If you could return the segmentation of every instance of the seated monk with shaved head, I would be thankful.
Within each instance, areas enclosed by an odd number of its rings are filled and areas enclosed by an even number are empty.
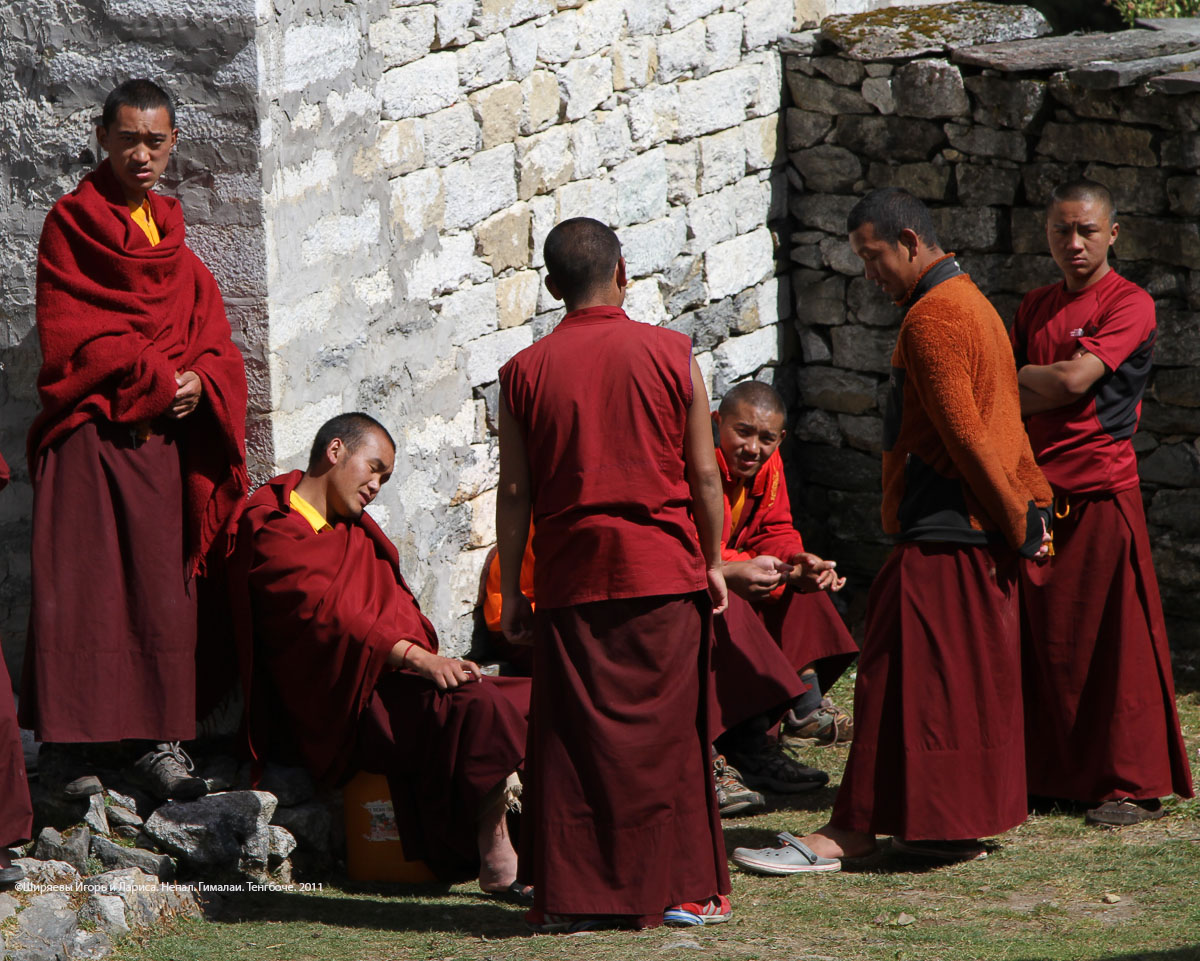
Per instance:
[[[392,475],[396,446],[384,427],[366,414],[350,413],[333,418],[318,431],[307,468],[273,478],[252,496],[239,520],[229,577],[245,696],[250,750],[259,767],[267,754],[294,750],[318,783],[338,784],[360,769],[387,775],[405,856],[425,861],[440,879],[455,882],[478,876],[481,889],[520,900],[532,897],[529,888],[516,883],[516,855],[506,827],[506,786],[524,756],[528,694],[527,680],[485,677],[472,661],[440,656],[436,631],[421,611],[399,571],[397,550],[365,510]]]

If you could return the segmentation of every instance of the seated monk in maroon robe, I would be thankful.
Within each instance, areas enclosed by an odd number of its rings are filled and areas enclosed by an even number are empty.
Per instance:
[[[511,640],[533,627],[532,704],[521,851],[521,877],[536,888],[530,923],[538,931],[569,931],[609,925],[700,924],[727,920],[732,912],[722,833],[710,772],[709,657],[711,615],[727,606],[720,554],[721,498],[704,383],[686,335],[634,321],[621,310],[627,278],[619,241],[612,229],[587,217],[558,223],[543,244],[550,293],[566,302],[567,314],[553,331],[514,357],[500,371],[500,483],[497,498],[497,529],[503,601],[502,626]],[[520,590],[520,570],[532,514],[537,613]]]
[[[899,541],[873,583],[855,689],[855,735],[829,823],[801,839],[784,833],[777,849],[735,849],[732,860],[748,871],[775,875],[840,870],[842,860],[873,853],[877,835],[892,835],[891,851],[954,861],[986,856],[981,839],[1006,831],[1026,818],[1025,773],[1020,699],[1013,688],[1020,672],[1017,585],[1018,557],[1046,557],[1050,489],[1035,463],[1021,420],[1015,364],[1003,322],[951,255],[940,250],[929,209],[905,190],[886,188],[869,193],[849,213],[850,246],[863,262],[865,273],[905,310],[892,359],[892,375],[883,433],[883,529]]]
[[[24,875],[22,868],[13,865],[7,849],[30,839],[32,835],[32,808],[21,741],[8,671],[2,655],[0,653],[0,886],[9,885],[21,880]],[[10,476],[9,469],[4,459],[0,456],[0,490],[7,486]]]
[[[267,755],[301,761],[319,783],[338,784],[360,769],[387,775],[405,856],[425,861],[440,879],[458,881],[477,876],[484,891],[529,897],[528,888],[516,884],[516,855],[506,827],[506,785],[524,756],[529,684],[525,679],[484,677],[474,662],[440,656],[435,629],[421,612],[398,569],[398,551],[364,510],[392,474],[396,447],[384,427],[363,413],[333,417],[316,435],[307,472],[295,471],[270,480],[251,497],[237,525],[235,548],[228,571],[246,705],[250,750],[259,767]]]
[[[37,330],[43,359],[37,385],[42,409],[28,433],[28,456],[33,481],[32,606],[20,700],[21,723],[44,742],[38,774],[72,798],[100,792],[103,788],[80,745],[124,741],[132,778],[156,797],[195,798],[207,790],[179,743],[195,736],[197,578],[215,536],[245,493],[244,434],[247,380],[214,278],[187,245],[181,205],[151,190],[165,169],[178,135],[170,96],[148,80],[131,80],[118,87],[107,97],[97,137],[109,156],[50,211],[42,231],[37,268]]]
[[[714,416],[720,441],[717,452],[725,497],[723,555],[729,589],[751,602],[757,615],[807,687],[792,703],[783,721],[782,733],[829,743],[853,739],[852,718],[823,696],[858,654],[858,648],[826,592],[840,590],[845,580],[836,576],[836,564],[808,552],[794,524],[779,445],[783,439],[786,410],[780,395],[767,384],[750,380],[729,389]],[[780,762],[764,748],[722,744],[752,786],[770,786]]]
[[[1107,255],[1119,232],[1108,188],[1093,181],[1076,181],[1056,188],[1047,212],[1047,241],[1064,280],[1028,293],[1020,306],[1012,331],[1022,402],[1033,450],[1055,493],[1055,554],[1045,565],[1022,565],[1023,682],[1029,794],[1085,803],[1090,823],[1119,826],[1163,817],[1162,795],[1193,796],[1192,779],[1177,713],[1169,646],[1145,518],[1133,440],[1151,367],[1156,334],[1155,303],[1148,293],[1110,268]]]

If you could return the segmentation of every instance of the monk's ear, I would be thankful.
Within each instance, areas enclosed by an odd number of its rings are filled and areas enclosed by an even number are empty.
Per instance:
[[[903,228],[900,233],[898,239],[899,244],[907,251],[908,259],[911,261],[916,259],[921,242],[919,237],[915,231],[910,228]]]
[[[614,276],[615,285],[620,289],[624,289],[628,286],[627,278],[626,261],[622,256],[618,261]]]
[[[334,438],[327,447],[325,453],[325,458],[329,466],[336,466],[338,462],[341,452],[345,450],[345,445],[341,438]]]
[[[554,299],[560,301],[564,299],[558,286],[554,279],[548,274],[545,280],[546,287]]]
[[[715,426],[719,429],[721,424],[721,418],[718,410],[713,410],[710,415],[712,421]]]

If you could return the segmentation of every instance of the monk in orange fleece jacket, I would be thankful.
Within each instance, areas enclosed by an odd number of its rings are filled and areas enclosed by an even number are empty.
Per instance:
[[[1026,819],[1026,800],[1021,700],[1014,686],[1020,677],[1017,558],[1047,555],[1050,488],[1035,463],[1021,421],[1015,364],[1003,322],[951,255],[941,251],[928,209],[904,190],[889,188],[870,193],[848,215],[851,247],[864,263],[865,273],[906,311],[892,359],[891,389],[884,424],[882,527],[899,542],[872,586],[855,694],[855,736],[830,823],[802,839],[785,834],[780,849],[736,849],[732,860],[747,870],[770,874],[839,870],[842,860],[873,853],[877,834],[893,835],[892,851],[945,860],[973,859],[987,854],[979,839],[1006,831]]]

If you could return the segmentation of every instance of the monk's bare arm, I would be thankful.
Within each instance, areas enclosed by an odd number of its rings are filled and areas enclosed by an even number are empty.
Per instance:
[[[1047,365],[1028,365],[1021,367],[1018,373],[1018,382],[1021,388],[1021,410],[1023,416],[1069,405],[1084,397],[1098,380],[1108,371],[1105,365],[1096,355],[1086,352],[1080,352],[1070,359]]]
[[[529,635],[529,602],[520,588],[520,574],[530,523],[532,498],[527,454],[522,430],[502,397],[499,406],[499,485],[497,494],[496,521],[501,582],[501,631],[512,640],[527,640]]]
[[[724,500],[719,469],[715,457],[708,397],[702,374],[694,356],[691,360],[691,374],[693,397],[688,413],[684,441],[684,455],[687,480],[693,498],[693,511],[703,554],[706,562],[709,591],[716,613],[723,612],[727,604],[727,592],[722,569],[721,535],[724,516]]]

